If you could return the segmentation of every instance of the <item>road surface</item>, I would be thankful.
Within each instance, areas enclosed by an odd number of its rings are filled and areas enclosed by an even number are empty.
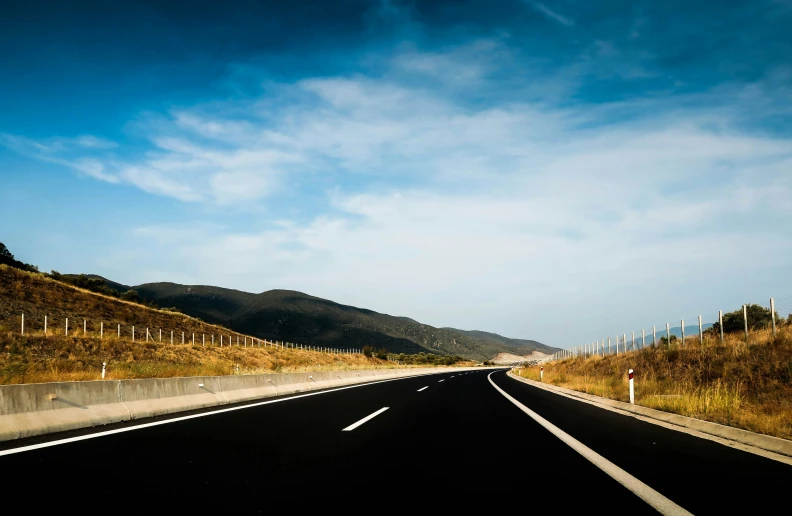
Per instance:
[[[75,508],[93,513],[189,512],[202,515],[220,505],[223,511],[266,514],[276,510],[368,512],[402,510],[471,510],[480,508],[536,514],[657,514],[656,510],[635,493],[635,485],[644,485],[655,498],[694,514],[757,514],[771,508],[789,513],[792,466],[615,413],[530,386],[507,377],[505,370],[465,372],[456,371],[265,400],[260,402],[105,427],[2,444],[0,458],[2,507],[8,509],[10,500],[22,501],[26,512]],[[627,476],[616,478],[582,455],[580,449],[599,457]],[[509,396],[546,421],[545,427],[514,403]],[[577,451],[556,435],[568,435],[579,444]]]

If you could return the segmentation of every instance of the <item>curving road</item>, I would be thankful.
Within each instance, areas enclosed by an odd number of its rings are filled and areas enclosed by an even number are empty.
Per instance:
[[[202,514],[219,505],[223,512],[250,512],[344,510],[355,512],[478,508],[535,513],[650,514],[713,514],[758,513],[772,507],[788,513],[792,473],[790,465],[625,416],[530,386],[507,377],[505,370],[456,372],[373,383],[176,416],[3,444],[0,459],[3,499],[23,501],[28,511],[60,510],[72,507],[91,511],[131,513],[177,511]]]

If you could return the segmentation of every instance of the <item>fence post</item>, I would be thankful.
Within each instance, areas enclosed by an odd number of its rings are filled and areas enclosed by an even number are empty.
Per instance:
[[[724,337],[723,318],[723,314],[722,310],[719,310],[719,319],[720,335],[720,339],[722,346],[724,343]]]
[[[221,333],[220,338],[220,346],[222,349],[223,345],[223,337]]]
[[[161,343],[162,339],[162,331],[160,327],[159,332],[159,340]]]
[[[120,338],[121,336],[121,326],[122,325],[118,324],[118,332],[117,337]]]
[[[747,309],[747,304],[744,304],[743,307],[744,320],[745,336],[746,344],[748,341],[748,330]]]
[[[629,392],[630,404],[634,404],[634,373],[633,369],[629,369],[628,373],[629,379]]]
[[[656,347],[657,342],[656,333],[656,326],[653,326],[653,347]]]
[[[631,347],[634,352],[636,350],[635,341],[635,333],[633,330],[632,334],[632,338]]]
[[[670,337],[670,323],[667,323],[666,325],[667,337],[667,344],[670,348],[670,342],[671,344]]]
[[[44,331],[45,337],[47,334],[47,316],[45,316],[44,321]]]
[[[65,335],[68,336],[68,318],[66,318],[65,329]]]
[[[100,340],[103,339],[103,322],[100,322]]]
[[[685,332],[684,319],[682,319],[681,322],[681,331],[682,345],[684,349],[685,343]]]
[[[84,320],[84,337],[87,333],[87,320]]]
[[[132,339],[133,343],[135,339],[135,328],[136,327],[132,326]]]
[[[645,348],[645,329],[642,329],[642,349]]]
[[[174,335],[174,333],[172,329],[171,331],[171,336],[170,340],[171,345],[173,345]],[[182,332],[182,342],[183,344],[184,335]]]
[[[703,347],[703,330],[702,317],[700,314],[698,317],[699,329],[700,343]]]
[[[770,305],[772,324],[772,335],[774,339],[776,335],[776,322],[775,311],[774,298],[770,298]]]
[[[21,334],[24,335],[24,313],[22,313],[21,318]]]
[[[214,346],[214,334],[212,334],[211,337],[211,346]]]

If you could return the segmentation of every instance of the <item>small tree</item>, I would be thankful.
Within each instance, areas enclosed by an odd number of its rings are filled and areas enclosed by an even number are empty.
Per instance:
[[[772,323],[772,315],[770,309],[757,304],[751,304],[746,306],[748,325],[749,330],[761,329],[769,327]],[[744,316],[742,307],[740,309],[727,313],[723,314],[723,325],[724,333],[729,333],[744,332],[745,326]],[[714,333],[720,334],[720,323],[716,322],[713,327]],[[775,318],[778,319],[777,313]]]
[[[13,261],[15,260],[14,256],[2,242],[0,242],[0,260],[3,260],[3,264],[5,260]]]
[[[383,347],[375,351],[374,354],[376,358],[385,360],[388,356],[388,351],[387,349]]]
[[[140,296],[138,292],[136,290],[130,289],[123,293],[121,297],[124,300],[137,303],[140,302]]]
[[[373,346],[368,345],[364,345],[362,349],[364,356],[370,358],[373,356],[374,350]]]

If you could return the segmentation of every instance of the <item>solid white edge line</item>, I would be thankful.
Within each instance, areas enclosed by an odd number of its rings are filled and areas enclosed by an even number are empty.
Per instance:
[[[384,407],[377,411],[349,426],[343,429],[342,431],[351,431],[355,429],[377,416],[389,409],[389,407]]]
[[[116,434],[146,428],[202,417],[255,407],[312,396],[388,382],[420,377],[428,375],[415,375],[404,377],[387,379],[378,381],[347,386],[326,390],[271,400],[234,407],[180,417],[122,428],[57,440],[5,450],[0,450],[0,456],[10,455],[58,445]],[[444,373],[431,373],[435,375]]]
[[[507,393],[492,380],[491,376],[495,371],[488,375],[489,383],[505,397],[543,427],[604,472],[636,495],[663,515],[692,515],[692,514],[649,486],[583,444],[524,405]]]
[[[417,392],[420,392],[425,390],[428,389],[428,386],[426,386],[422,388],[417,390]]]

